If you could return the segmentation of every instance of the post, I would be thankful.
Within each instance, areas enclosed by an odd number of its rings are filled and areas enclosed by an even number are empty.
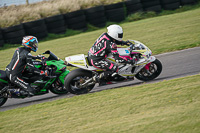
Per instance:
[[[26,4],[29,5],[29,0],[26,0]]]

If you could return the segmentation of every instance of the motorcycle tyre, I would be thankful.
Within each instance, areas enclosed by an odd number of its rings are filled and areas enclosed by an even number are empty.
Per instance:
[[[0,108],[4,103],[5,105],[5,101],[6,102],[8,98],[6,97],[2,97],[0,94]],[[2,89],[3,88],[0,84],[0,89]]]
[[[1,97],[0,95],[0,108],[4,103],[5,105],[5,101],[6,102],[8,98],[6,97]]]
[[[6,102],[8,98],[5,98],[1,97],[0,100],[0,108],[4,103],[5,105],[5,101]]]
[[[65,94],[69,93],[68,92],[67,90],[63,91],[64,92],[58,91],[52,87],[51,86],[50,90],[52,93],[60,95]]]
[[[85,76],[86,76],[90,78],[92,77],[92,72],[81,69],[76,69],[72,71],[66,76],[64,85],[70,93],[77,95],[88,93],[90,91],[94,88],[95,84],[90,86],[88,87],[90,88],[79,89],[81,90],[76,89],[78,90],[73,90],[70,85],[70,84],[74,78],[75,79],[76,77]]]
[[[152,73],[154,74],[148,77],[144,77],[142,76],[141,78],[140,73],[139,71],[138,75],[137,73],[135,77],[139,80],[145,81],[149,81],[154,79],[159,76],[162,71],[162,66],[161,62],[157,59],[151,63],[154,63],[157,67],[157,69],[155,73]]]

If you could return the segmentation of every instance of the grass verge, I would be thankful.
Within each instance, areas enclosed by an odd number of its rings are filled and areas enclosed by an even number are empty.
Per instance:
[[[152,84],[146,84],[138,86],[133,86],[107,90],[96,93],[93,93],[49,102],[16,109],[3,112],[0,112],[0,132],[12,133],[13,132],[24,132],[51,133],[55,132],[78,133],[82,132],[87,133],[99,133],[124,132],[129,133],[140,132],[144,133],[167,132],[174,133],[172,132],[181,133],[196,133],[200,131],[200,90],[199,92],[200,84],[200,74],[196,75]]]

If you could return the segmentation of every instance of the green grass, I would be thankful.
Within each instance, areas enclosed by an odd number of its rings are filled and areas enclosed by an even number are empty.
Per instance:
[[[125,21],[125,22],[129,22],[143,19],[154,17],[159,16],[168,15],[176,13],[178,13],[190,10],[196,9],[200,7],[200,1],[198,2],[194,5],[186,5],[182,6],[179,8],[175,10],[162,10],[161,12],[157,13],[152,11],[146,12],[137,12],[128,16]]]
[[[123,88],[107,90],[96,93],[78,96],[71,98],[62,99],[55,101],[39,104],[3,112],[0,112],[0,132],[4,133],[21,132],[40,132],[47,133],[62,132],[77,133],[81,132],[88,133],[109,133],[117,132],[132,133],[136,132],[149,133],[198,133],[200,130],[200,90],[200,75],[195,76],[193,76],[152,84],[146,84],[139,86],[123,87]],[[200,46],[200,8],[184,12],[162,16],[121,24],[124,30],[124,40],[133,39],[143,42],[156,54],[198,46]],[[91,46],[101,33],[106,31],[106,29],[100,29],[98,30],[89,32],[39,43],[39,49],[36,54],[42,53],[46,50],[50,50],[60,57],[62,59],[67,56],[83,53],[86,54]],[[15,49],[16,48],[9,48],[0,51],[0,60],[1,62],[0,69],[4,69],[10,61]]]
[[[200,12],[200,8],[188,11],[169,15],[162,16],[141,20],[134,22],[124,23],[120,25],[123,27],[124,33],[124,40],[131,39],[138,40],[142,42],[148,46],[152,50],[154,54],[156,54],[188,48],[198,46],[200,46],[200,16],[199,18]],[[106,32],[106,27],[105,29],[101,29],[76,35],[43,42],[39,43],[39,48],[38,52],[32,54],[38,54],[43,52],[46,50],[50,50],[56,54],[56,55],[62,59],[67,56],[75,54],[80,54],[82,53],[87,54],[87,52],[94,42],[102,33],[102,32]],[[14,52],[15,48],[8,48],[10,49],[0,50],[0,59],[1,63],[0,65],[0,69],[4,69],[8,63],[9,63]]]
[[[200,75],[197,75],[151,84],[145,84],[138,86],[133,86],[107,90],[99,92],[63,99],[16,109],[3,112],[0,112],[0,132],[5,133],[13,133],[11,132],[24,133],[32,132],[41,133],[55,133],[53,132],[62,133],[64,132],[69,133],[111,133],[115,132],[134,133],[198,133],[200,130],[200,79],[199,81]]]

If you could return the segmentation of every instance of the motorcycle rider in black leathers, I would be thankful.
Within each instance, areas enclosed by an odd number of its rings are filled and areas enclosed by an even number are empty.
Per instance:
[[[32,59],[41,59],[42,56],[32,56],[30,52],[32,51],[36,52],[38,47],[38,41],[36,37],[32,36],[25,36],[24,38],[23,36],[22,45],[25,47],[20,47],[16,49],[12,58],[11,62],[7,65],[6,69],[6,73],[12,83],[16,85],[22,89],[26,92],[27,92],[29,96],[33,96],[35,94],[35,90],[28,84],[30,83],[25,82],[22,77],[23,69],[24,71],[25,67],[28,67],[29,71],[32,72],[37,73],[40,75],[48,76],[48,71],[42,71],[37,68],[35,68],[32,62]]]
[[[133,65],[135,64],[135,60],[131,60],[124,58],[121,56],[119,54],[117,50],[117,44],[122,45],[127,42],[122,41],[123,36],[123,32],[122,28],[118,25],[114,25],[116,24],[112,25],[111,24],[108,28],[107,26],[107,33],[103,33],[96,41],[90,49],[88,53],[88,58],[90,63],[95,67],[99,69],[101,69],[105,71],[103,75],[104,77],[104,78],[109,76],[112,75],[116,75],[119,69],[118,70],[118,66],[110,62],[105,59],[108,55],[110,53],[112,54],[115,59],[116,62],[119,63],[128,63]],[[97,79],[98,80],[102,78],[100,75]]]

